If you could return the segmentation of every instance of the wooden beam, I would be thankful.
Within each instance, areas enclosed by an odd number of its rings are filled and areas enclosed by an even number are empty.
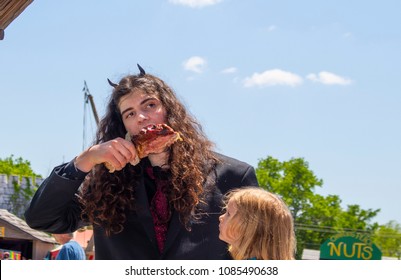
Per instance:
[[[4,36],[4,31],[8,25],[20,15],[25,9],[28,6],[34,1],[32,0],[0,0],[0,27],[3,31],[3,38]]]

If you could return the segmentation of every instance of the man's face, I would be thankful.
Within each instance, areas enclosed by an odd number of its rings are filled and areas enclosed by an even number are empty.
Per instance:
[[[141,129],[151,124],[155,124],[166,123],[167,114],[165,109],[163,105],[159,99],[154,95],[150,95],[141,90],[138,90],[121,98],[118,105],[121,115],[123,123],[126,129],[130,135],[138,135]]]

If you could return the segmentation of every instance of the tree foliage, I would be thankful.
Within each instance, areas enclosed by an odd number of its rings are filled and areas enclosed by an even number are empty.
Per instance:
[[[281,162],[270,156],[265,159],[260,161],[257,168],[256,173],[260,184],[267,189],[282,196],[284,200],[289,206],[296,222],[301,215],[302,217],[303,210],[311,206],[311,199],[313,198],[315,186],[322,186],[323,181],[317,178],[309,168],[308,163],[301,158],[294,158],[288,161]]]
[[[31,167],[31,163],[28,161],[23,159],[22,157],[14,158],[14,155],[9,156],[11,157],[7,157],[3,159],[0,158],[0,174],[13,175],[15,175],[27,177],[42,177],[39,175],[34,173],[34,172]]]
[[[401,225],[395,221],[391,221],[386,224],[378,227],[372,239],[374,242],[381,250],[383,255],[387,256],[394,257],[401,259]]]
[[[14,158],[14,155],[12,155],[3,159],[0,158],[0,174],[19,176],[19,181],[12,181],[13,187],[13,193],[10,197],[9,206],[7,210],[23,219],[23,211],[33,196],[38,187],[35,184],[35,177],[42,178],[32,170],[31,165],[29,161],[23,159],[22,157]]]

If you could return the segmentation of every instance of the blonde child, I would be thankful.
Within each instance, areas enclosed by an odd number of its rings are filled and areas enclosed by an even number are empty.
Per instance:
[[[248,259],[267,260],[293,260],[296,248],[296,242],[292,215],[287,206],[278,196],[260,188],[252,187],[247,187],[233,190],[225,196],[225,213],[219,217],[220,222],[219,229],[220,231],[219,238],[229,244],[228,249],[233,259],[240,260]]]

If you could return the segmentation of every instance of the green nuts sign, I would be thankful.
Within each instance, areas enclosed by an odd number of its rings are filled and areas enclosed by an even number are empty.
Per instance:
[[[339,234],[330,238],[323,243],[320,248],[320,259],[333,260],[381,260],[382,253],[377,247],[376,245],[372,243],[369,237],[359,234],[354,234]]]

